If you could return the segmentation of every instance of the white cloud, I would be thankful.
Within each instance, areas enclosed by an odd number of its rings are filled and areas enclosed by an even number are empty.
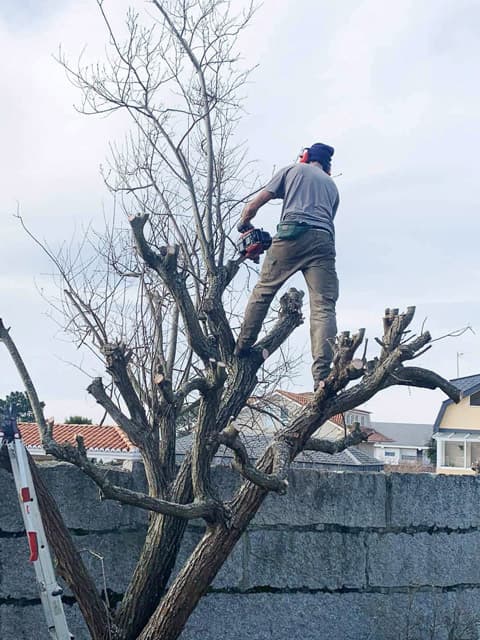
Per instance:
[[[300,147],[320,139],[336,145],[335,169],[344,173],[338,180],[342,198],[337,225],[338,267],[341,279],[339,326],[351,330],[365,325],[370,336],[378,335],[383,306],[418,304],[418,323],[425,316],[436,335],[478,319],[480,304],[478,293],[479,184],[474,171],[480,139],[478,116],[480,98],[475,67],[480,47],[474,30],[479,11],[475,2],[428,1],[423,3],[348,0],[319,6],[318,0],[265,0],[243,41],[247,62],[261,64],[246,87],[248,115],[239,129],[239,137],[248,139],[252,158],[259,158],[259,171],[268,176],[274,167],[293,161]],[[61,42],[74,60],[86,43],[88,61],[103,56],[106,35],[94,2],[42,4],[42,10],[20,14],[12,1],[0,16],[0,47],[3,87],[0,115],[2,138],[0,209],[2,224],[0,239],[0,316],[10,323],[42,382],[42,395],[62,407],[58,414],[69,413],[61,399],[72,398],[87,385],[81,374],[60,364],[57,355],[74,360],[75,350],[53,339],[57,329],[41,314],[47,309],[35,292],[34,279],[50,269],[43,255],[25,236],[12,216],[18,200],[27,222],[38,235],[59,243],[92,219],[101,220],[103,205],[108,210],[110,202],[97,169],[107,155],[108,140],[118,138],[125,126],[122,120],[89,118],[76,114],[72,107],[79,97],[52,56]],[[401,389],[372,402],[379,418],[420,420],[434,414],[439,397]],[[464,375],[477,371],[480,353],[478,334],[437,343],[424,360],[445,375],[455,376],[456,352],[465,352],[462,361]],[[5,354],[0,353],[0,395],[18,386]],[[273,231],[279,208],[267,207],[259,217],[259,223]],[[121,21],[127,2],[109,2],[115,21]],[[308,346],[308,326],[298,330],[298,342]],[[310,386],[309,363],[298,385]],[[71,412],[91,410],[75,404]]]

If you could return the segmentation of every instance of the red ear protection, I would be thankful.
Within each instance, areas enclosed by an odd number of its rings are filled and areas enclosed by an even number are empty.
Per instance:
[[[299,162],[302,163],[308,163],[309,161],[309,149],[307,148],[305,148],[302,153],[299,157]]]

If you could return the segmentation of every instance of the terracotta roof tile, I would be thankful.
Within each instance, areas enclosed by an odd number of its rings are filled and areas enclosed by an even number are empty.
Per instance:
[[[60,443],[68,442],[74,444],[76,435],[83,436],[86,448],[90,450],[130,451],[137,450],[118,426],[83,425],[70,424],[55,424],[53,428],[53,435],[55,440]],[[19,429],[26,446],[35,447],[42,447],[39,431],[36,423],[19,423]]]
[[[295,402],[303,406],[307,404],[312,400],[314,396],[314,392],[308,392],[296,393],[282,390],[278,389],[274,392],[282,396]],[[344,418],[343,414],[337,414],[328,419],[341,427],[345,426]]]
[[[336,414],[329,418],[329,420],[333,422],[338,425],[338,426],[343,427],[345,426],[344,415],[342,414]]]
[[[361,432],[368,434],[368,442],[371,443],[390,442],[394,442],[394,440],[384,435],[372,428],[361,427]]]
[[[312,392],[308,392],[298,393],[277,389],[275,392],[301,405],[305,405],[313,399],[314,393]]]

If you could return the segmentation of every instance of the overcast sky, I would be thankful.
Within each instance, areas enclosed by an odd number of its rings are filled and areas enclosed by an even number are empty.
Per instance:
[[[479,217],[480,184],[476,167],[480,138],[480,91],[478,83],[480,4],[471,0],[434,0],[414,1],[354,0],[265,0],[241,44],[248,64],[260,63],[246,89],[246,115],[238,134],[248,139],[249,157],[258,162],[258,172],[268,178],[273,168],[293,162],[300,148],[320,140],[336,147],[334,169],[342,199],[337,218],[337,261],[341,290],[337,316],[340,330],[366,326],[373,354],[373,338],[381,333],[381,317],[385,307],[417,305],[416,329],[424,322],[435,338],[470,324],[476,332],[438,341],[419,363],[449,377],[480,372]],[[89,379],[69,362],[81,362],[81,357],[58,331],[38,290],[50,286],[44,275],[52,269],[37,247],[28,239],[13,216],[18,205],[31,230],[55,246],[92,221],[99,224],[112,203],[98,172],[108,153],[108,143],[120,135],[121,125],[114,119],[97,119],[76,114],[73,105],[79,97],[52,56],[61,45],[74,59],[85,46],[89,60],[101,58],[106,35],[94,0],[32,2],[1,1],[0,8],[0,57],[2,61],[0,176],[0,313],[22,351],[50,415],[60,420],[75,412],[96,418],[100,413],[84,391]],[[401,388],[380,394],[366,406],[379,421],[433,422],[442,399],[442,394]],[[0,350],[0,397],[22,386],[4,350]],[[269,205],[258,216],[263,227],[273,230],[280,209]],[[291,390],[309,390],[310,383],[308,351],[304,369]],[[104,2],[121,20],[126,2]],[[295,344],[309,345],[306,325],[296,332]]]

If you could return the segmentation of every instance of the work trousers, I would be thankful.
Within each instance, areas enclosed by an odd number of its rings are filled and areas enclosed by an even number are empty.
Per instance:
[[[332,345],[337,332],[335,307],[338,296],[338,280],[335,267],[335,248],[333,239],[327,231],[309,229],[297,238],[286,240],[274,238],[271,247],[266,254],[259,280],[254,289],[247,305],[237,345],[241,348],[250,347],[255,343],[270,305],[276,293],[283,284],[298,271],[302,271],[307,284],[310,302],[310,325],[311,347],[313,360],[312,371],[315,386],[329,374],[332,357]]]

